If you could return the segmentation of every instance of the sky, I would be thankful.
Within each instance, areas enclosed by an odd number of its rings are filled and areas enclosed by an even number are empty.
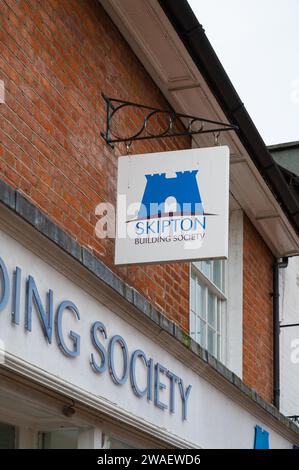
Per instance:
[[[295,141],[299,141],[299,0],[188,0],[220,60],[261,135],[267,145]]]

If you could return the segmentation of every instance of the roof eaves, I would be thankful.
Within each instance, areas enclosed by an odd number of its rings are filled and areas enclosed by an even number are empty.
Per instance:
[[[195,16],[187,0],[158,0],[166,15],[184,44],[194,62],[205,79],[231,124],[237,125],[239,129],[237,133],[240,139],[254,163],[288,217],[299,236],[299,202],[290,189],[281,171],[269,151],[223,67],[205,33],[204,29]]]

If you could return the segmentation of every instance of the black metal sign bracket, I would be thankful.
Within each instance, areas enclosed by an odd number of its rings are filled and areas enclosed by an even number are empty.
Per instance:
[[[102,94],[106,104],[106,130],[100,134],[106,142],[112,147],[116,143],[123,143],[130,144],[135,141],[149,139],[155,139],[180,136],[189,136],[197,134],[213,133],[215,138],[216,143],[221,132],[233,130],[237,130],[239,126],[216,121],[175,112],[171,110],[164,110],[144,105],[122,100],[110,98]],[[125,113],[130,111],[132,114],[132,109],[138,110],[142,115],[140,126],[130,135],[128,130],[127,136],[121,136],[114,130],[121,110]],[[151,130],[151,125],[154,120],[159,121],[161,129],[160,131]],[[183,126],[179,124],[183,122]]]

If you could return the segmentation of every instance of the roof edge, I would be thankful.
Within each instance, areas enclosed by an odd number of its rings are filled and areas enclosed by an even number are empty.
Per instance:
[[[277,152],[285,150],[288,150],[299,149],[299,141],[293,141],[291,142],[286,142],[278,144],[275,144],[267,146],[268,150],[272,153],[273,152]]]
[[[203,76],[230,122],[238,126],[237,134],[258,170],[269,187],[286,214],[291,224],[299,236],[299,203],[290,190],[279,168],[268,149],[245,107],[206,35],[204,29],[197,19],[187,0],[179,0],[175,2],[171,0],[158,0],[161,7],[176,31],[198,69]]]

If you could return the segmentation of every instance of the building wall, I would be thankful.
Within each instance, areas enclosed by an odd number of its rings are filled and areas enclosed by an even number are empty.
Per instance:
[[[100,5],[96,0],[47,0],[36,2],[1,1],[0,79],[5,82],[5,104],[0,105],[0,177],[22,193],[81,244],[87,247],[125,281],[142,293],[158,308],[187,331],[189,327],[189,265],[184,263],[116,268],[113,264],[114,240],[95,238],[95,206],[101,202],[115,203],[117,158],[126,151],[122,144],[112,149],[99,137],[105,125],[105,107],[101,94],[164,108],[169,105]],[[270,297],[272,277],[272,255],[246,218],[244,228],[244,322],[243,379],[267,399],[272,400],[272,302]],[[191,147],[189,138],[156,140],[133,144],[132,153],[138,153],[181,149]],[[137,115],[133,114],[118,122],[118,131],[121,136],[127,128],[135,130]]]
[[[229,260],[227,266],[227,270],[228,286],[227,290],[228,294],[227,311],[227,342],[226,347],[227,351],[226,358],[226,366],[242,379],[243,375],[243,221],[244,215],[241,209],[231,210],[229,222]]]
[[[138,102],[157,107],[167,108],[168,104],[145,70],[97,1],[55,0],[32,2],[9,0],[1,3],[0,77],[5,83],[5,104],[0,106],[1,120],[0,177],[22,192],[81,244],[87,247],[124,279],[147,297],[160,309],[187,331],[189,315],[188,308],[188,264],[174,264],[117,268],[113,267],[114,241],[95,238],[95,206],[101,202],[115,203],[117,158],[126,151],[123,143],[112,150],[99,135],[105,124],[105,108],[101,93],[117,98]],[[137,153],[189,148],[191,141],[187,138],[148,141],[132,145],[132,152]],[[121,136],[128,128],[134,130],[138,116],[132,113],[125,119],[119,120],[117,130]]]
[[[281,411],[288,416],[299,415],[299,326],[294,327],[284,328],[280,329],[280,399]],[[279,270],[280,284],[280,320],[282,325],[299,323],[299,256],[289,258],[288,267]],[[269,147],[275,161],[288,170],[299,176],[299,144],[297,143],[284,144]]]
[[[243,379],[246,384],[257,390],[260,395],[265,399],[271,403],[273,399],[273,320],[272,285],[273,281],[272,270],[274,258],[270,251],[246,215],[244,218],[244,230],[243,237],[244,241],[243,252]]]
[[[0,316],[0,337],[5,344],[5,360],[10,370],[15,369],[22,373],[22,381],[13,382],[5,365],[0,368],[0,421],[11,423],[22,420],[23,428],[28,426],[32,431],[70,428],[84,425],[86,433],[95,427],[110,435],[112,424],[126,443],[125,436],[129,434],[145,439],[147,434],[158,440],[177,448],[253,448],[255,425],[259,426],[269,433],[270,448],[291,448],[293,442],[299,444],[299,437],[282,425],[280,419],[270,412],[271,408],[250,397],[233,377],[226,378],[226,373],[221,366],[210,365],[208,360],[184,345],[184,335],[179,340],[173,337],[157,322],[150,322],[146,314],[133,308],[113,295],[104,297],[99,286],[99,279],[84,269],[69,269],[77,263],[69,261],[68,256],[51,246],[52,242],[43,239],[42,235],[35,233],[30,247],[27,242],[29,236],[26,229],[18,231],[16,235],[14,222],[4,220],[5,213],[0,207],[0,255],[11,279],[16,266],[21,269],[20,310],[19,324],[12,324],[10,299],[14,296],[12,289]],[[54,321],[60,322],[58,316],[59,306],[66,299],[74,303],[80,313],[80,320],[64,310],[60,341],[54,333],[50,343],[38,315],[32,314],[31,331],[26,331],[24,309],[26,301],[26,281],[29,275],[33,278],[42,300],[49,288],[53,293],[53,318],[48,323],[55,331]],[[183,415],[183,403],[179,385],[174,383],[174,407],[172,413],[170,407],[170,379],[166,373],[182,378],[184,391],[191,385],[186,403],[186,420]],[[107,351],[105,364],[90,335],[92,325],[100,321],[106,326],[107,338],[97,332],[103,348]],[[113,348],[113,358],[109,352],[112,337],[120,333],[126,345],[128,361],[126,365],[119,347]],[[61,338],[71,351],[77,350],[76,345],[69,337],[70,330],[80,337],[80,353],[73,358],[62,351]],[[142,349],[147,359],[152,358],[154,367],[146,368],[141,362],[133,364],[131,360],[134,351]],[[71,419],[62,413],[63,405],[72,402],[62,397],[75,397],[75,412]],[[124,384],[116,384],[112,378],[112,371],[107,362],[107,355],[114,366],[115,373],[120,379],[125,369],[129,372]],[[133,374],[136,379],[135,384],[140,389],[146,388],[152,390],[152,399],[148,400],[146,395],[137,397],[134,390],[132,379]],[[52,384],[47,393],[35,386],[33,390],[28,386],[33,377],[46,389]],[[34,435],[27,436],[23,434],[22,445],[33,446]],[[158,379],[166,388],[155,391],[154,384]],[[105,369],[101,372],[90,365],[91,361]],[[164,368],[164,372],[156,367],[157,363]],[[56,401],[50,399],[52,391]],[[161,409],[161,402],[165,405],[166,409]],[[52,408],[47,404],[52,400]],[[153,380],[148,381],[149,373]]]
[[[280,376],[281,402],[281,411],[288,416],[299,415],[299,327],[295,327],[285,328],[281,329],[280,336],[280,348],[281,370]],[[280,270],[280,320],[282,325],[299,323],[299,257],[289,258],[288,268]]]

